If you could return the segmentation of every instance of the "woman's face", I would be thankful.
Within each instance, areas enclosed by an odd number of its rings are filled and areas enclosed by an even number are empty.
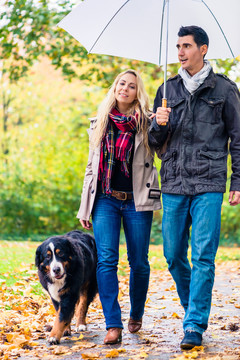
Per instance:
[[[120,77],[120,78],[116,86],[115,92],[115,96],[119,110],[123,109],[128,109],[136,98],[137,98],[137,80],[135,75],[130,73],[127,73]]]

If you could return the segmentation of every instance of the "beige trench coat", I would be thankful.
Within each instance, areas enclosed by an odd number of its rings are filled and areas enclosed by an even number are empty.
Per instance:
[[[160,193],[157,170],[153,164],[153,157],[147,154],[147,151],[143,143],[143,133],[137,133],[135,137],[135,141],[133,161],[132,168],[133,194],[136,211],[151,211],[161,209]],[[91,215],[97,190],[98,171],[99,167],[100,153],[100,144],[97,148],[89,150],[89,156],[85,174],[81,198],[81,202],[77,217],[82,220],[89,220]],[[91,119],[91,126],[88,130],[89,135],[93,129],[93,125],[96,119]]]

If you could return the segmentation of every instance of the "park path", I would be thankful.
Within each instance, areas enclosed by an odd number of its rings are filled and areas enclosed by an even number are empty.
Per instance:
[[[158,359],[162,360],[177,359],[196,359],[235,360],[240,359],[240,326],[239,322],[240,308],[240,263],[235,261],[216,264],[216,278],[213,292],[212,307],[208,329],[204,334],[202,347],[196,350],[188,352],[181,352],[179,345],[183,335],[182,327],[183,311],[173,282],[167,270],[152,270],[150,285],[142,329],[136,334],[130,334],[127,329],[129,305],[127,277],[120,277],[120,301],[122,308],[124,327],[122,344],[118,345],[108,346],[103,345],[103,340],[106,333],[102,311],[99,306],[90,309],[88,320],[88,331],[82,335],[73,332],[72,337],[62,339],[61,344],[57,346],[48,346],[49,352],[45,352],[44,356],[39,351],[39,358],[72,360],[79,359],[105,359],[109,358],[126,359]],[[19,357],[20,360],[33,358],[29,352],[29,356]],[[40,340],[45,347],[47,343],[45,339]]]

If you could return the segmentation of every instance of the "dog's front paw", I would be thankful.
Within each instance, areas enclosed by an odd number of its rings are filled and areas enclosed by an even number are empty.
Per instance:
[[[60,339],[59,341],[56,337],[52,336],[53,337],[49,337],[48,340],[49,344],[54,345],[56,345],[60,343]]]
[[[77,326],[77,331],[82,332],[82,331],[86,331],[87,329],[87,325],[81,324]]]

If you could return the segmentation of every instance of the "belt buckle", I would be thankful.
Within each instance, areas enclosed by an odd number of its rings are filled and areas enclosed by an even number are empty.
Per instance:
[[[122,198],[123,201],[127,200],[127,193],[126,192],[122,192],[122,195],[124,195],[124,198]]]
[[[127,194],[126,192],[116,191],[115,190],[115,195],[113,195],[116,199],[124,201],[127,200]]]

